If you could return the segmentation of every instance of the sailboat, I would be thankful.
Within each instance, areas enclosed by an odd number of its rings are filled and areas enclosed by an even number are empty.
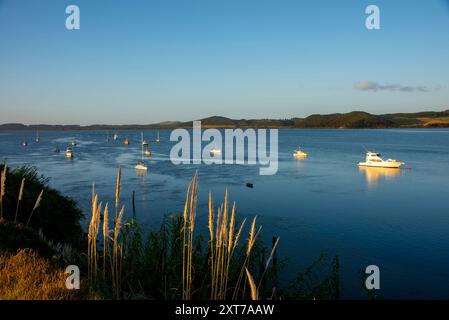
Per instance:
[[[156,142],[160,142],[159,130],[157,133],[157,136],[155,140]]]
[[[115,133],[113,138],[115,142],[116,141],[120,138],[119,137],[117,133]]]
[[[124,142],[125,145],[129,145],[130,143],[129,139],[127,137]]]
[[[143,139],[143,132],[141,133],[142,135],[142,146],[148,146],[149,144],[147,141]]]
[[[143,133],[142,131],[141,138],[141,142],[142,140],[141,147],[141,161],[140,161],[135,165],[135,169],[138,170],[142,170],[147,171],[148,169],[148,168],[144,160],[144,148],[143,141],[144,143],[143,137]]]
[[[36,129],[36,140],[35,138],[36,143],[39,143],[40,141],[39,133],[39,129]]]

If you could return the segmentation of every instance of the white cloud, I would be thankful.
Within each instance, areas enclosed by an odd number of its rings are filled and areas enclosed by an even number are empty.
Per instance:
[[[408,86],[397,84],[387,84],[383,85],[373,81],[359,81],[355,83],[354,84],[354,89],[362,91],[372,91],[376,92],[381,91],[389,91],[410,92],[428,92],[429,90],[427,87],[423,86]]]

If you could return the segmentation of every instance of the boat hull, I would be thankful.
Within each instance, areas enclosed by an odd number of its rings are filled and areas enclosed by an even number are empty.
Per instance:
[[[148,169],[148,167],[141,165],[136,165],[135,168],[137,170],[142,170],[147,171]]]
[[[368,167],[387,168],[400,168],[400,167],[405,164],[403,162],[393,161],[386,161],[382,162],[377,162],[379,163],[373,162],[361,162],[357,165],[360,167]]]

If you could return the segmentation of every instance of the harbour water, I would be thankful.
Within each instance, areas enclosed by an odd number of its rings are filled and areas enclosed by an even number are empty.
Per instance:
[[[0,161],[6,160],[9,166],[34,165],[40,173],[50,178],[50,185],[76,200],[85,213],[89,213],[92,182],[103,201],[113,201],[118,164],[123,166],[122,199],[128,218],[132,215],[131,192],[135,191],[137,220],[148,230],[157,228],[165,215],[182,211],[187,183],[198,169],[199,175],[198,232],[206,232],[207,203],[209,190],[213,193],[215,203],[221,202],[227,188],[232,202],[236,201],[238,218],[258,216],[258,223],[263,226],[262,237],[269,246],[272,235],[281,237],[278,254],[288,260],[281,279],[286,284],[324,252],[340,257],[342,298],[366,298],[362,285],[361,273],[369,265],[379,265],[381,276],[381,290],[377,293],[383,298],[449,298],[449,129],[333,130],[304,130],[282,129],[279,133],[279,170],[274,176],[259,176],[259,166],[241,165],[174,165],[168,157],[174,142],[169,141],[170,130],[160,130],[161,142],[155,143],[156,131],[143,131],[153,155],[146,160],[150,168],[146,174],[138,174],[133,167],[140,157],[140,131],[119,131],[120,141],[113,141],[111,132],[108,143],[106,131],[40,132],[40,143],[34,143],[35,132],[0,132]],[[385,157],[405,161],[407,168],[402,170],[358,168],[356,164],[364,158],[365,147],[382,153]],[[74,139],[78,142],[72,161],[65,158],[65,149]],[[304,160],[295,160],[291,154],[300,145],[310,156]],[[126,137],[132,142],[128,147],[122,143]],[[23,139],[29,142],[28,148],[20,146]],[[61,149],[60,153],[52,152],[56,145]],[[246,183],[252,183],[254,188],[247,188]]]

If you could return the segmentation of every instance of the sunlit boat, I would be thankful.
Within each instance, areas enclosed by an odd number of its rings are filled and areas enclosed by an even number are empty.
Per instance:
[[[71,144],[72,144],[72,146],[76,147],[78,145],[76,141],[74,139]]]
[[[156,142],[160,142],[159,130],[157,133],[157,136],[155,140]]]
[[[146,149],[144,154],[147,156],[150,156],[151,155],[151,151],[148,149]]]
[[[28,142],[27,141],[23,141],[22,144],[23,147],[27,147],[28,146]]]
[[[38,128],[36,131],[36,135],[35,142],[38,143],[40,142],[39,132]]]
[[[70,159],[73,158],[73,152],[72,148],[68,147],[66,150],[66,157]]]
[[[213,157],[221,154],[221,150],[217,148],[213,148],[212,150],[211,148],[210,155],[212,157]]]
[[[143,133],[141,133],[142,137],[141,142],[143,147],[144,146],[145,147],[149,145],[149,143],[145,140],[143,138]]]
[[[299,146],[298,149],[294,151],[293,156],[296,158],[306,158],[308,155],[309,154],[302,150],[301,149]]]
[[[144,143],[143,136],[143,132],[141,135],[141,161],[140,161],[136,164],[134,168],[137,170],[142,171],[146,171],[148,170],[148,166],[146,164],[144,160],[144,148],[143,141]]]
[[[116,142],[119,138],[118,134],[114,134],[113,138]]]
[[[380,153],[372,152],[367,152],[366,155],[365,160],[364,162],[360,162],[359,161],[358,166],[372,167],[391,168],[400,168],[403,164],[404,166],[404,162],[397,161],[393,159],[389,159],[385,160],[382,158]]]
[[[125,145],[129,145],[130,143],[129,139],[125,139],[124,143]]]

